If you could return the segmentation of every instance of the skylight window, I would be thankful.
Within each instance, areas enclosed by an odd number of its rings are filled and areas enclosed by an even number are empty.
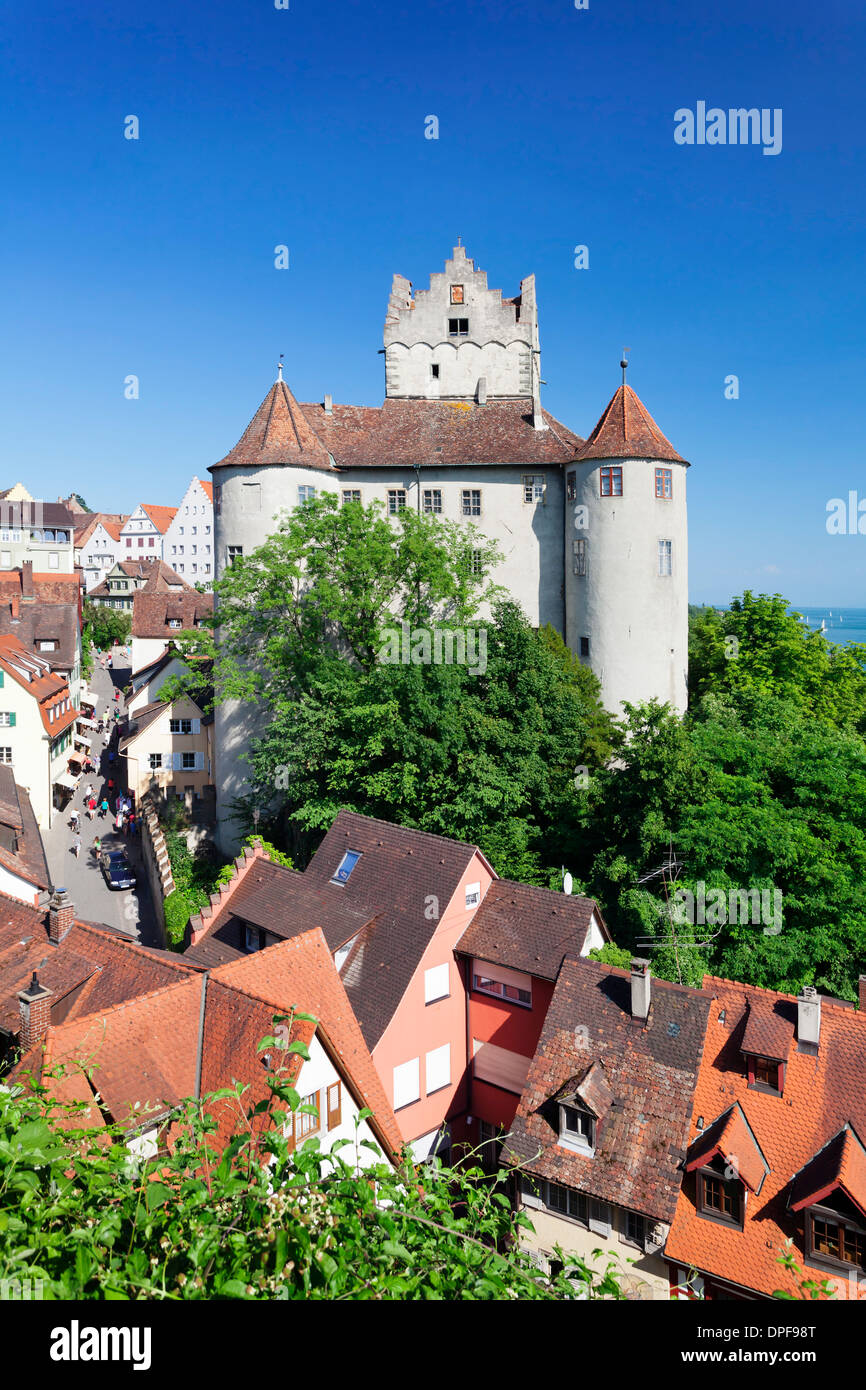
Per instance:
[[[347,882],[358,861],[362,857],[361,852],[357,852],[349,850],[344,855],[336,871],[331,880],[331,882],[343,884]]]

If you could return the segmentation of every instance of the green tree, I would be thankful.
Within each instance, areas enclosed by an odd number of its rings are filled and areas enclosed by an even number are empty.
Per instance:
[[[99,604],[94,604],[85,600],[83,612],[83,626],[88,632],[91,640],[98,650],[108,650],[115,641],[124,644],[128,642],[131,634],[131,614],[126,611],[115,609]]]
[[[294,1150],[283,1132],[286,1117],[302,1108],[298,1091],[290,1085],[277,1034],[262,1041],[271,1099],[250,1106],[241,1084],[180,1106],[173,1117],[172,1146],[149,1161],[131,1155],[118,1125],[96,1131],[70,1127],[83,1124],[82,1107],[51,1101],[43,1089],[0,1089],[0,1266],[4,1279],[41,1279],[46,1299],[493,1300],[622,1297],[613,1263],[599,1271],[575,1256],[563,1256],[564,1272],[544,1278],[516,1244],[528,1218],[513,1211],[505,1192],[505,1176],[491,1181],[476,1167],[444,1170],[437,1160],[415,1173],[407,1161],[396,1171],[369,1142],[341,1140],[327,1156],[312,1137]],[[233,1106],[236,1130],[221,1153],[214,1148],[215,1106]],[[306,1045],[294,1041],[287,1050],[307,1059]]]

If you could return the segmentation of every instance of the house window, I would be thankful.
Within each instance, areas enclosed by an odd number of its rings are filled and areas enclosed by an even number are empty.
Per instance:
[[[13,727],[15,724],[15,716],[14,712],[0,712],[0,726],[7,727]]]
[[[622,1233],[624,1242],[643,1249],[646,1241],[646,1218],[640,1214],[627,1211],[624,1215],[624,1221]]]
[[[357,852],[349,850],[345,852],[341,861],[335,873],[330,880],[333,883],[338,883],[343,884],[347,882],[359,860],[362,856],[361,852]]]
[[[623,496],[622,466],[604,468],[600,469],[600,496]]]
[[[126,543],[126,548],[131,548],[132,546],[132,538],[127,536],[126,540],[125,545]]]
[[[443,964],[426,969],[424,977],[425,995],[425,1005],[449,996],[450,989],[449,980],[449,967],[447,961]]]
[[[393,1092],[394,1098],[393,1107],[395,1111],[420,1099],[420,1058],[416,1058],[394,1067],[393,1072]]]
[[[172,629],[181,629],[181,620],[179,619],[173,618],[168,620],[168,627]]]
[[[148,547],[153,548],[155,544],[155,537],[148,537]]]
[[[162,766],[162,757],[161,753],[151,753],[149,756],[149,765],[151,770],[161,770]]]
[[[0,762],[5,763],[12,763],[13,760],[12,755],[12,749],[9,747],[4,747],[0,746]]]
[[[589,1217],[588,1202],[586,1195],[575,1190],[553,1183],[546,1183],[546,1199],[545,1204],[551,1210],[587,1225]]]
[[[585,1150],[593,1150],[595,1146],[595,1136],[596,1120],[588,1111],[571,1105],[559,1105],[559,1138],[567,1144]]]
[[[388,489],[388,511],[390,515],[396,515],[406,509],[406,499],[407,495],[405,489]]]
[[[568,472],[566,480],[566,500],[573,503],[576,499],[576,474],[573,472]]]
[[[473,987],[476,991],[504,999],[510,1002],[519,1004],[525,1007],[531,1007],[531,990],[525,988],[503,980],[495,979],[481,970],[473,975]]]
[[[474,576],[482,576],[484,572],[484,558],[483,551],[479,549],[473,549],[471,553],[470,562],[470,573]]]
[[[260,928],[246,924],[245,931],[245,948],[247,952],[255,952],[263,948],[264,944],[264,933]]]
[[[590,640],[588,636],[580,636],[579,641],[579,654],[581,658],[589,658],[590,652]]]
[[[429,1095],[450,1085],[451,1078],[450,1071],[450,1044],[446,1044],[426,1053],[425,1062],[426,1093]]]
[[[221,485],[214,485],[213,493],[214,513],[218,515],[221,513]]]
[[[449,318],[448,324],[449,324],[448,330],[449,336],[468,336],[469,331],[468,318]]]
[[[655,498],[662,499],[668,500],[672,498],[672,469],[655,468]]]
[[[660,540],[658,543],[658,572],[660,577],[670,577],[672,574],[672,540]]]
[[[299,499],[299,505],[304,504],[314,499],[316,494],[316,490],[314,486],[308,485],[300,485],[298,489]]]
[[[524,503],[529,503],[541,499],[543,500],[545,495],[545,479],[544,475],[524,475],[522,480],[524,495]]]
[[[341,1121],[341,1081],[337,1081],[327,1086],[327,1126],[329,1131],[337,1127]]]
[[[481,1120],[479,1124],[479,1147],[480,1151],[479,1158],[483,1169],[490,1174],[498,1169],[503,1137],[502,1129],[488,1122]]]
[[[140,536],[137,541],[137,548],[144,548],[144,538]]]
[[[6,568],[11,567],[11,552],[7,551],[2,551],[0,554],[0,566]]]
[[[227,563],[230,565],[234,564],[237,560],[241,559],[243,555],[243,547],[236,545],[227,545]]]
[[[481,895],[480,890],[481,886],[479,882],[466,885],[465,892],[465,906],[467,910],[478,906]]]
[[[866,1230],[848,1220],[844,1220],[836,1213],[818,1209],[807,1212],[807,1254],[835,1264],[866,1269]]]
[[[464,304],[464,286],[461,284],[452,284],[450,287],[450,303],[453,305],[460,305]]]
[[[299,1109],[294,1116],[296,1137],[299,1141],[320,1130],[320,1092],[316,1091],[303,1098],[300,1106],[313,1108],[313,1114],[302,1114]]]
[[[742,1184],[736,1180],[726,1180],[711,1170],[701,1170],[698,1174],[697,1182],[698,1210],[699,1214],[727,1224],[742,1225],[742,1215],[743,1199]]]
[[[573,573],[577,576],[582,577],[586,577],[587,571],[586,546],[586,540],[582,539],[573,540]]]
[[[169,724],[170,732],[174,734],[190,734],[193,732],[192,725],[192,720],[188,718],[177,718],[169,720]]]
[[[440,365],[435,363],[431,365],[431,373],[433,379],[439,379],[440,371]]]
[[[423,491],[423,512],[427,514],[441,514],[442,510],[442,494],[440,489],[428,489]]]
[[[464,489],[461,494],[461,507],[463,516],[481,516],[481,491],[478,489]]]
[[[342,491],[342,501],[344,505],[353,502],[360,503],[361,499],[361,494],[360,489],[347,489]]]
[[[783,1070],[782,1066],[778,1061],[757,1056],[748,1056],[746,1062],[749,1088],[761,1090],[778,1095],[782,1093]]]
[[[182,770],[196,770],[196,752],[182,752]]]

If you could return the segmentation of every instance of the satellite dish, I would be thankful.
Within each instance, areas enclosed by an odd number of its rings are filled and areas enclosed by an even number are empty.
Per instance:
[[[573,885],[573,878],[570,872],[566,872],[563,881],[563,891],[566,895],[570,895],[572,893]]]

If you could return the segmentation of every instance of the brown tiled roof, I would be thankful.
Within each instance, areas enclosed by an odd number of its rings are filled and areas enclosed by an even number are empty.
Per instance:
[[[575,895],[571,896],[506,880],[499,880],[492,883],[466,931],[457,944],[457,951],[549,980],[556,980],[563,957],[580,955],[584,947],[594,910],[606,939],[609,935],[595,900]]]
[[[75,663],[78,637],[78,598],[72,602],[19,604],[16,618],[13,605],[0,602],[0,634],[16,636],[27,649],[45,659],[53,670],[69,671]],[[58,644],[53,651],[40,651],[39,642],[53,640]]]
[[[190,585],[174,570],[164,560],[156,560],[149,565],[145,583],[142,587],[142,592],[153,593],[165,593],[181,591],[195,592],[194,588]]]
[[[148,590],[146,586],[134,594],[132,625],[132,636],[142,638],[160,638],[167,641],[181,631],[192,629],[200,625],[200,620],[214,612],[214,593],[200,593],[190,588],[178,594]],[[173,621],[179,621],[181,627],[169,626]]]
[[[257,466],[289,463],[306,467],[331,471],[332,465],[328,451],[308,423],[302,410],[284,381],[278,380],[271,388],[238,443],[215,467],[232,466]]]
[[[111,1007],[138,995],[161,988],[196,973],[180,957],[152,952],[110,930],[76,921],[59,944],[51,944],[48,934],[48,914],[0,893],[0,1029],[17,1035],[19,1028],[18,991],[25,987],[35,969],[42,984],[53,991],[52,1019],[57,1022]],[[91,981],[86,997],[80,987]]]
[[[104,529],[115,541],[119,541],[121,527],[128,519],[128,515],[101,513],[84,513],[84,519],[76,526],[74,540],[75,547],[80,548],[86,545],[96,528],[101,524]]]
[[[680,1186],[680,1167],[688,1137],[690,1111],[710,1002],[703,993],[657,979],[652,981],[652,1002],[647,1022],[631,1017],[629,973],[584,959],[563,962],[504,1153],[505,1162],[524,1165],[530,1172],[665,1223],[672,1219]],[[613,1098],[607,1115],[598,1122],[594,1156],[585,1156],[559,1145],[556,1106],[550,1103],[565,1084],[587,1076],[594,1063],[600,1063]]]
[[[28,795],[25,789],[16,785],[13,769],[5,763],[0,768],[0,824],[10,829],[16,844],[15,850],[0,844],[0,862],[12,873],[19,875],[39,889],[50,888],[51,880],[41,837]]]
[[[793,1181],[846,1125],[866,1136],[866,1013],[825,998],[821,999],[821,1026],[817,1055],[801,1052],[794,1042],[787,1057],[782,1096],[749,1087],[742,1047],[751,1007],[769,1014],[782,1004],[792,1019],[798,1003],[795,997],[706,976],[703,988],[714,996],[703,1059],[695,1095],[691,1136],[699,1134],[695,1121],[700,1117],[711,1124],[737,1100],[771,1169],[758,1197],[747,1200],[743,1231],[698,1216],[692,1183],[683,1187],[665,1254],[679,1263],[765,1295],[784,1288],[799,1296],[795,1278],[776,1262],[788,1238],[793,1238],[798,1262],[810,1277],[826,1277],[809,1265],[803,1252],[802,1222],[789,1212]],[[796,1188],[799,1195],[811,1184],[811,1177]],[[822,1160],[831,1171],[832,1151]]]
[[[46,732],[55,737],[73,724],[80,713],[72,706],[53,720],[49,719],[49,709],[58,703],[70,698],[67,680],[49,670],[45,656],[37,657],[25,647],[17,637],[3,634],[0,638],[0,667],[9,675],[38,702],[41,719]],[[30,678],[26,675],[21,672],[28,672]]]
[[[268,1024],[264,1036],[271,1030],[273,1013],[286,1014],[293,1008],[316,1017],[316,1029],[339,1067],[340,1063],[357,1090],[356,1102],[372,1110],[376,1128],[386,1153],[400,1154],[403,1144],[400,1131],[346,992],[337,973],[322,932],[316,929],[239,961],[218,967],[211,973],[208,993],[220,982],[267,1005],[260,1022]],[[210,1061],[203,1070],[203,1083],[207,1076],[207,1090],[225,1082],[212,1074]]]
[[[577,461],[608,458],[645,458],[681,462],[685,462],[662,433],[636,393],[627,385],[620,385],[586,442],[576,453]]]
[[[796,1006],[785,998],[772,998],[768,1000],[756,999],[750,1001],[741,1047],[744,1054],[782,1061],[787,1060],[796,1030]]]
[[[333,405],[333,413],[327,416],[321,403],[302,405],[305,417],[341,469],[364,467],[458,467],[469,464],[532,464],[556,466],[570,461],[583,441],[544,410],[547,430],[534,430],[530,403],[524,399],[493,401],[483,406],[473,403],[387,398],[380,408]]]
[[[342,896],[350,906],[365,909],[376,919],[366,928],[344,967],[342,978],[369,1048],[374,1048],[390,1022],[438,924],[424,913],[431,895],[437,896],[443,914],[474,855],[481,854],[474,846],[342,810],[303,875],[323,887],[336,899]],[[347,850],[360,851],[362,856],[345,885],[330,882]]]
[[[346,897],[329,891],[331,886],[313,882],[305,875],[260,858],[248,870],[227,904],[216,916],[206,936],[185,952],[184,959],[203,965],[217,965],[247,955],[244,945],[244,924],[248,922],[265,929],[271,934],[287,939],[314,928],[320,928],[332,953],[358,933],[371,919],[370,911],[353,905]]]

